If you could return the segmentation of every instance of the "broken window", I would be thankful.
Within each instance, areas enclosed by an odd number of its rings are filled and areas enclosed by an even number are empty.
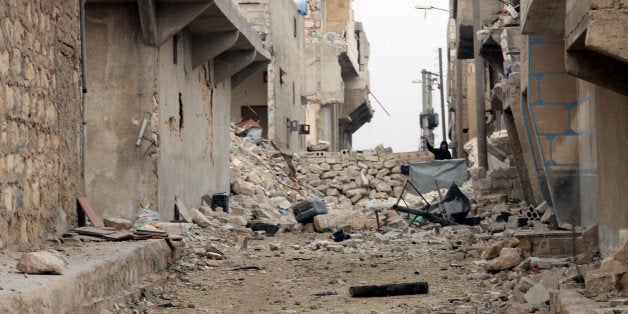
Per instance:
[[[177,34],[176,33],[173,37],[173,64],[175,64],[176,65],[178,61],[178,47],[179,35]]]

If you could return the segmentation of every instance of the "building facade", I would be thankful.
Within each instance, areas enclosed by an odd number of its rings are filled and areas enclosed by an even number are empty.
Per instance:
[[[324,143],[329,145],[330,150],[337,151],[351,148],[351,135],[363,125],[371,120],[374,112],[368,98],[370,79],[368,67],[369,53],[369,43],[361,23],[354,21],[351,0],[309,0],[307,14],[305,18],[305,48],[307,112],[306,120],[311,130],[307,138],[308,146]]]
[[[627,45],[624,28],[627,23],[626,4],[613,2],[580,0],[557,2],[529,0],[495,6],[481,0],[482,30],[474,35],[473,29],[472,0],[451,1],[452,17],[450,24],[450,53],[455,56],[450,59],[451,100],[456,109],[451,132],[455,139],[460,138],[465,141],[473,137],[471,125],[475,124],[473,114],[475,105],[468,82],[475,82],[464,63],[467,59],[478,57],[473,54],[474,36],[482,40],[479,53],[484,65],[486,123],[489,130],[506,129],[513,154],[513,163],[526,200],[534,205],[546,200],[555,208],[559,220],[582,226],[598,224],[600,252],[608,255],[625,244],[628,224],[628,207],[621,199],[621,186],[625,186],[628,169],[621,160],[627,153],[626,148],[608,141],[628,136],[628,100],[624,74],[628,66],[628,55],[623,47]]]
[[[239,0],[237,2],[247,19],[257,31],[263,40],[264,48],[270,52],[270,63],[263,69],[249,79],[234,87],[233,91],[231,116],[234,120],[249,119],[260,121],[263,131],[263,137],[273,141],[277,146],[294,150],[305,149],[306,144],[305,139],[306,135],[301,125],[305,124],[306,109],[305,92],[304,35],[304,17],[298,12],[294,0],[282,0],[274,1],[264,0],[255,2]]]
[[[81,174],[81,89],[79,11],[78,1],[62,1],[24,2],[1,0],[0,6],[0,248],[17,243],[38,242],[46,239],[47,235],[65,232],[76,218],[76,197],[82,193]]]

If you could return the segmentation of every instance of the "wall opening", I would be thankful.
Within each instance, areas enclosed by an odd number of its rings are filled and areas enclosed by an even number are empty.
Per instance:
[[[178,97],[179,103],[179,131],[183,131],[182,130],[184,126],[184,115],[183,108],[182,93],[177,94],[180,96]]]

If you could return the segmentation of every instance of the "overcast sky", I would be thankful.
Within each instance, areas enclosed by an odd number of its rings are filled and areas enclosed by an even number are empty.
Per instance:
[[[353,0],[354,20],[363,22],[366,33],[370,43],[370,60],[371,90],[392,116],[387,115],[372,97],[371,104],[375,111],[373,119],[358,130],[353,136],[353,150],[372,148],[379,144],[392,148],[396,152],[417,151],[419,144],[420,129],[419,124],[419,115],[421,111],[421,84],[411,83],[416,79],[420,79],[422,68],[438,74],[438,47],[443,48],[443,69],[446,78],[447,41],[446,32],[449,13],[435,9],[427,11],[414,9],[415,4],[428,4],[447,10],[449,1],[445,0]],[[437,88],[433,94],[433,105],[440,118],[440,95]],[[437,143],[442,140],[440,124],[434,133]]]

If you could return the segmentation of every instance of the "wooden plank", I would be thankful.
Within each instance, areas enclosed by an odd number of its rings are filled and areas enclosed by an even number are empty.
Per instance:
[[[81,209],[85,214],[92,225],[92,226],[97,227],[104,227],[104,224],[101,218],[98,216],[89,203],[86,197],[82,196],[77,198],[77,200]]]
[[[106,235],[108,235],[112,234],[116,232],[116,228],[110,228],[104,227],[100,228],[88,226],[89,227],[84,227],[76,228],[74,231],[82,235],[86,235],[102,237]]]
[[[104,238],[110,241],[119,241],[128,239],[132,237],[133,235],[130,231],[126,230],[120,230],[122,231],[117,231],[113,233],[105,235],[104,234]]]

